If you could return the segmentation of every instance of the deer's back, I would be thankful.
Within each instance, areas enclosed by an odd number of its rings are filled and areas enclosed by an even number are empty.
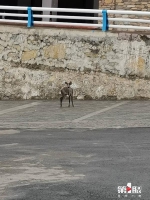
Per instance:
[[[62,96],[63,94],[68,95],[73,95],[73,89],[72,88],[64,87],[61,91]]]

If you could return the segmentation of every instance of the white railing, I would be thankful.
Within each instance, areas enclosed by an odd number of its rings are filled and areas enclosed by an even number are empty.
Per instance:
[[[150,18],[149,20],[145,19],[131,19],[129,15],[150,17],[150,12],[138,11],[116,10],[106,10],[84,9],[76,9],[56,8],[52,8],[34,7],[30,7],[8,6],[0,6],[0,22],[8,22],[23,23],[27,24],[27,27],[31,27],[35,24],[55,25],[76,26],[100,28],[104,31],[110,30],[108,29],[111,28],[127,29],[146,30],[150,30],[149,23],[150,25]],[[79,23],[62,22],[50,21],[39,21],[37,18],[53,20],[54,19],[68,19],[79,20]],[[140,26],[124,24],[122,25],[116,25],[109,22],[111,22],[138,23],[142,24],[143,23],[147,25],[145,26]],[[97,15],[95,16],[75,16],[71,15],[71,13],[75,13],[90,14]],[[66,15],[58,15],[56,14],[60,12],[65,12],[70,13],[70,16]],[[122,15],[119,19],[119,17],[109,17],[110,14],[114,16],[121,15]],[[45,12],[46,11],[52,14],[50,14],[46,15],[41,13]],[[17,14],[13,13],[10,13],[10,10],[15,10]],[[41,14],[37,14],[33,13],[40,10]],[[7,19],[8,17],[17,18],[19,19]],[[80,19],[85,21],[85,23],[80,23]],[[93,23],[88,23],[87,20],[91,21],[95,21]],[[128,18],[123,18],[124,15],[128,15]],[[18,18],[25,18],[27,18],[23,20]],[[25,12],[22,14],[18,12],[20,12]]]

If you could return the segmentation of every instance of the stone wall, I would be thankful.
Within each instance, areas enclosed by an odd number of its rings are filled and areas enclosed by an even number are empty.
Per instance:
[[[52,99],[60,97],[60,90],[64,85],[64,81],[73,81],[74,97],[78,99],[125,99],[146,98],[150,98],[150,40],[149,36],[132,34],[102,33],[101,31],[83,30],[44,28],[35,28],[31,29],[8,26],[0,26],[0,99]]]
[[[134,10],[139,11],[150,11],[150,1],[148,0],[100,0],[99,3],[100,10],[101,9],[118,10],[131,10],[136,11]]]

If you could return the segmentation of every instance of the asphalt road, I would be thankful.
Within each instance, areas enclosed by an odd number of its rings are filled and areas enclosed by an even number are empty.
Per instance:
[[[111,101],[83,101],[75,102],[75,107],[67,108],[67,103],[65,103],[63,109],[59,108],[58,102],[54,101],[1,101],[0,106],[0,200],[108,200],[137,199],[150,200],[150,177],[149,175],[150,169],[150,108],[149,101],[125,101],[121,102]],[[127,182],[135,186],[140,187],[141,193],[134,193],[122,194],[118,193],[118,186],[127,186]]]

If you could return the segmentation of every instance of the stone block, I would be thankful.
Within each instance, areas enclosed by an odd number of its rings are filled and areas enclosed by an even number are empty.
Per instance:
[[[113,0],[103,0],[103,3],[106,4],[111,4],[115,1]]]
[[[66,54],[66,49],[64,44],[59,44],[55,45],[52,45],[48,47],[45,47],[44,50],[44,57],[47,58],[60,59],[64,59]]]
[[[33,51],[27,51],[22,53],[22,58],[21,56],[22,61],[28,61],[32,59],[35,59],[37,56],[37,51],[31,50]]]

